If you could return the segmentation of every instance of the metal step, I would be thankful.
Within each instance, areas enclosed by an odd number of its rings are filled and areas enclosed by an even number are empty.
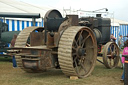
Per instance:
[[[15,47],[11,49],[18,49],[16,50],[20,49],[25,50],[23,49],[28,50],[41,50],[48,51],[52,51],[52,49],[46,48],[48,47],[44,45],[42,46],[37,46],[25,47]]]
[[[27,58],[22,58],[22,60],[28,60],[37,61],[41,59],[39,58],[33,58],[35,59]]]
[[[20,52],[20,50],[7,50],[8,53],[16,53]]]
[[[24,57],[40,57],[40,55],[23,55]],[[21,55],[21,56],[22,56],[22,55]]]
[[[20,54],[16,54],[16,56],[23,56],[31,54],[29,53],[18,53]]]

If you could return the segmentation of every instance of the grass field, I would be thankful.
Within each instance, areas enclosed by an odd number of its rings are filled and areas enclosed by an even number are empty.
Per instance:
[[[120,66],[114,69],[109,69],[105,68],[105,66],[98,62],[96,62],[96,65],[94,70],[90,76],[86,78],[83,79],[71,80],[63,74],[61,70],[51,69],[48,70],[48,71],[41,73],[27,73],[18,68],[14,68],[12,67],[11,58],[0,58],[0,85],[124,85],[122,84],[124,83],[120,82],[120,78],[122,74],[122,70],[123,71],[120,67]]]

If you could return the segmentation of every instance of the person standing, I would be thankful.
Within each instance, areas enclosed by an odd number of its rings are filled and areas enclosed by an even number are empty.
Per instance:
[[[10,44],[12,45],[9,47],[14,47],[15,45],[16,40],[17,36],[18,35],[14,34],[13,39],[12,39]],[[15,56],[12,56],[13,67],[17,67]]]
[[[124,50],[123,51],[122,55],[128,55],[128,41],[127,39]],[[121,81],[124,81],[124,68],[125,70],[124,65],[125,61],[125,57],[122,56],[123,69],[123,73],[121,79]]]
[[[121,50],[124,45],[122,37],[124,36],[120,35],[118,42],[118,43],[120,50]]]
[[[115,38],[113,34],[111,34],[110,38],[112,42],[115,42],[116,40],[116,36]]]
[[[14,34],[13,39],[12,39],[10,44],[12,45],[9,47],[14,47],[15,45],[15,43],[17,36],[18,35]]]
[[[124,46],[123,39],[122,40],[123,36],[121,34],[118,41],[118,44],[120,52],[120,61],[123,61],[122,60],[122,56],[121,51],[122,53],[122,47]],[[123,63],[121,62],[121,68],[123,68]]]

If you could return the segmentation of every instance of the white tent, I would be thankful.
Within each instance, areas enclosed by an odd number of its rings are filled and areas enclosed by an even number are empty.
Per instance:
[[[40,14],[42,18],[38,19],[36,19],[36,26],[43,26],[43,21],[42,19],[47,11],[53,8],[47,7],[43,7],[43,6],[41,7],[30,4],[24,2],[13,0],[0,0],[0,12],[17,13],[40,13]],[[6,18],[0,17],[0,21],[4,22],[8,24],[9,31],[19,31],[27,27],[32,26],[33,26],[32,23],[32,19],[26,18],[28,19],[24,18],[10,18],[4,17]]]
[[[0,0],[0,12],[7,12],[20,13],[40,13],[42,18],[43,16],[44,18],[45,13],[50,9],[53,9],[50,7],[42,7],[44,6],[41,7],[30,4],[24,2],[13,0]]]

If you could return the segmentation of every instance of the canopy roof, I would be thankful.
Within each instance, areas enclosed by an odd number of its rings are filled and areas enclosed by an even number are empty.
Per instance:
[[[53,8],[47,7],[45,7],[41,6],[43,7],[37,6],[23,2],[14,0],[0,0],[0,12],[6,12],[19,13],[40,13],[42,18],[43,16],[44,18],[45,13],[49,10]]]

